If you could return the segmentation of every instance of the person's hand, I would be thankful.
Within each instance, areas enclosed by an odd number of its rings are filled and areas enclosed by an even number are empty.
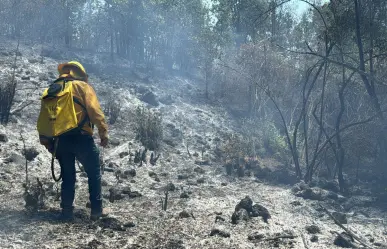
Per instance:
[[[100,145],[103,147],[107,147],[108,143],[109,140],[107,136],[105,137],[101,137],[101,140]]]

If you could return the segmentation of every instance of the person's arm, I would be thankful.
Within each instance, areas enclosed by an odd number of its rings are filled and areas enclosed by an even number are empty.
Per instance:
[[[98,130],[99,136],[101,139],[101,144],[102,146],[106,146],[108,141],[108,133],[107,131],[108,127],[105,121],[105,117],[98,100],[95,92],[93,88],[89,85],[87,85],[85,96],[85,104],[91,123],[92,123],[97,126]]]

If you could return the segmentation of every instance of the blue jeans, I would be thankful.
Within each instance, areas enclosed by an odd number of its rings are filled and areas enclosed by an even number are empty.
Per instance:
[[[102,212],[101,181],[101,177],[99,155],[99,151],[91,135],[82,135],[69,135],[60,137],[59,140],[56,155],[61,167],[62,180],[61,191],[61,209],[72,210],[75,194],[76,171],[75,160],[76,159],[82,164],[87,174],[88,179],[89,195],[91,206],[91,213],[97,213]]]

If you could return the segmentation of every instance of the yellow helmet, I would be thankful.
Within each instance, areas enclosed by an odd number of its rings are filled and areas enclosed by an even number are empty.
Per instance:
[[[79,69],[80,73],[84,75],[77,75],[82,78],[87,77],[87,74],[85,69],[82,64],[76,61],[69,61],[71,62],[60,64],[59,63],[58,69],[59,75],[65,74],[64,73],[64,68],[67,67],[74,67],[78,69]]]

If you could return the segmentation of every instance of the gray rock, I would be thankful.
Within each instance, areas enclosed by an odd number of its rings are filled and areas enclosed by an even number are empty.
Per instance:
[[[125,170],[124,173],[124,175],[131,176],[131,177],[135,177],[136,175],[136,170],[134,169],[128,169],[130,170]]]
[[[5,142],[3,143],[8,142],[8,138],[6,134],[2,133],[0,133],[0,142]]]
[[[192,214],[185,210],[179,213],[179,218],[189,218],[193,216]]]
[[[319,227],[315,225],[309,225],[311,226],[306,226],[306,229],[309,234],[314,234],[321,233],[321,231]]]
[[[268,210],[264,206],[257,204],[256,204],[252,206],[251,216],[254,217],[262,217],[264,221],[264,222],[268,223],[268,219],[272,218]]]
[[[244,197],[237,205],[236,204],[235,211],[239,211],[240,209],[244,209],[249,213],[250,213],[254,210],[252,208],[253,203],[252,199],[248,196]]]
[[[116,146],[120,145],[120,141],[117,139],[111,138],[113,139],[109,139],[109,143],[114,146]]]
[[[23,154],[28,161],[31,161],[35,159],[39,154],[39,153],[35,147],[29,147],[31,148],[26,148],[25,152],[24,150],[23,153]]]
[[[125,151],[120,153],[119,154],[120,158],[123,158],[129,155],[129,152]]]
[[[310,239],[311,242],[318,242],[319,239],[317,235],[312,235]]]
[[[133,198],[142,197],[142,194],[137,191],[133,191],[129,193],[129,198]]]
[[[230,237],[230,233],[226,231],[218,229],[219,228],[215,228],[211,230],[210,235],[211,236],[219,236],[224,238],[228,238]]]
[[[231,218],[232,225],[233,224],[238,224],[242,221],[248,221],[250,218],[248,211],[244,209],[240,209],[240,210],[234,212]]]

